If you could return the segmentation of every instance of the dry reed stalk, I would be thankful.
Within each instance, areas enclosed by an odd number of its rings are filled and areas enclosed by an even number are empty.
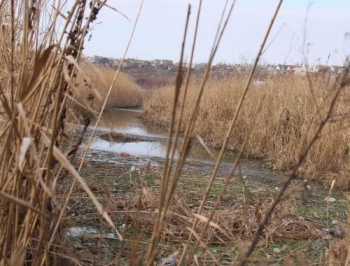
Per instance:
[[[167,158],[164,169],[160,199],[141,184],[141,193],[134,200],[134,210],[127,210],[127,214],[133,217],[136,232],[134,236],[136,242],[128,255],[132,256],[130,263],[140,264],[142,259],[137,252],[140,243],[139,231],[143,230],[153,234],[146,259],[147,266],[153,264],[160,239],[164,235],[170,238],[182,228],[192,225],[185,236],[189,242],[193,235],[196,239],[196,246],[201,245],[214,262],[219,263],[207,247],[205,240],[214,243],[231,241],[233,230],[239,228],[241,234],[250,237],[255,233],[251,246],[242,263],[249,257],[268,221],[279,222],[278,214],[283,213],[287,208],[279,202],[291,179],[295,177],[303,159],[311,166],[304,171],[318,171],[327,160],[327,152],[334,156],[332,170],[344,162],[348,163],[348,153],[337,148],[348,143],[348,137],[341,136],[341,128],[348,127],[348,123],[342,119],[349,113],[346,103],[347,94],[344,88],[349,84],[343,79],[329,95],[323,90],[314,90],[309,77],[306,81],[311,91],[299,91],[303,96],[297,96],[290,91],[282,90],[274,94],[283,81],[279,80],[264,91],[266,98],[261,104],[262,116],[256,115],[256,108],[260,94],[251,96],[254,101],[242,103],[247,94],[253,71],[244,90],[228,97],[224,94],[212,100],[212,91],[204,90],[207,86],[217,86],[220,91],[228,90],[225,82],[231,83],[229,79],[220,84],[209,79],[210,66],[235,3],[233,3],[226,19],[222,15],[220,24],[203,80],[193,90],[190,81],[191,72],[189,67],[184,90],[181,90],[182,78],[181,70],[178,76],[174,104],[170,106],[171,122],[167,151]],[[4,233],[0,239],[0,265],[21,265],[25,262],[34,265],[62,264],[70,260],[79,265],[75,259],[63,254],[64,248],[59,245],[60,229],[67,205],[77,181],[98,210],[97,217],[105,219],[114,230],[118,232],[113,222],[94,194],[79,173],[85,158],[85,153],[77,172],[65,154],[74,155],[82,140],[82,135],[78,139],[77,144],[66,148],[65,144],[72,142],[67,133],[66,122],[71,119],[71,100],[78,86],[76,75],[85,75],[88,71],[81,68],[78,63],[85,36],[90,23],[104,5],[102,1],[91,2],[87,22],[83,24],[83,18],[87,8],[87,1],[75,1],[67,17],[62,16],[60,2],[53,10],[47,21],[42,21],[43,2],[11,0],[0,2],[0,49],[1,53],[0,68],[0,100],[2,104],[1,115],[7,119],[0,119],[1,162],[0,167],[0,231]],[[227,211],[217,210],[221,198],[232,175],[245,146],[254,154],[264,154],[255,144],[268,143],[267,138],[278,140],[277,147],[268,147],[271,158],[284,156],[281,168],[296,164],[292,174],[271,207],[267,211],[268,202],[251,202],[256,208],[244,206],[243,211],[236,206]],[[197,214],[174,197],[182,167],[186,159],[192,138],[195,134],[212,144],[221,145],[223,151],[227,145],[243,144],[239,155],[214,206],[214,211],[202,211],[215,177],[215,168]],[[310,225],[289,220],[289,224],[279,228],[275,223],[267,229],[266,238],[271,241],[282,234],[294,236],[288,229],[288,225],[297,226],[304,234],[315,235]],[[67,175],[75,177],[63,207],[57,201],[57,184],[59,179]],[[177,139],[171,143],[172,136],[177,137],[182,126],[186,129],[179,160],[172,175],[172,163]],[[206,121],[209,117],[215,123],[215,127],[226,133],[226,137],[208,129],[195,128],[195,123]],[[113,91],[113,85],[119,73],[119,68],[114,77],[110,76],[111,84],[102,105],[94,131]],[[45,28],[46,24],[55,26],[59,17],[63,17],[64,25],[58,39],[54,41],[55,27]],[[155,227],[153,214],[145,210],[146,206],[160,206]],[[282,149],[290,149],[296,141],[300,143],[290,154],[282,153]],[[349,257],[347,251],[341,246],[342,253],[341,258],[347,261]],[[242,124],[246,117],[255,122],[256,126]],[[192,249],[188,258],[199,263]],[[109,208],[116,209],[110,196],[107,204]],[[189,248],[189,244],[183,248],[181,261]],[[279,105],[283,102],[283,109],[271,109],[273,105]],[[94,99],[80,100],[84,106]],[[258,207],[260,213],[267,212],[264,217],[256,215]],[[189,103],[195,102],[193,109],[187,110]],[[183,241],[184,235],[176,235],[178,241]],[[122,257],[120,248],[116,261],[120,261]],[[224,222],[233,217],[235,222],[228,224]],[[193,39],[192,58],[197,37]],[[334,136],[342,138],[334,145]],[[313,104],[310,108],[305,98],[309,99]],[[199,8],[196,27],[197,31],[200,12]],[[217,103],[221,103],[224,109],[217,108]],[[165,227],[170,235],[162,234]],[[226,121],[232,121],[229,127],[225,126]],[[316,162],[315,158],[321,154],[322,158]],[[229,139],[232,130],[235,139]],[[231,107],[233,102],[237,106],[236,110]],[[244,231],[244,226],[248,223],[248,230]],[[216,165],[220,164],[222,152]],[[65,31],[69,36],[65,42]],[[233,128],[237,123],[243,126]],[[1,37],[10,36],[10,40]],[[206,105],[210,107],[209,111],[205,109]],[[61,172],[64,167],[67,173]],[[317,123],[319,117],[324,118]],[[246,217],[241,213],[249,213]]]
[[[195,122],[198,114],[199,106],[209,74],[211,65],[215,55],[234,6],[235,1],[234,1],[225,18],[225,12],[227,8],[227,1],[222,14],[220,23],[209,59],[204,77],[201,85],[190,116],[188,122],[180,149],[179,156],[171,181],[168,192],[164,191],[161,193],[167,193],[165,202],[161,201],[159,214],[156,223],[152,236],[151,244],[148,251],[147,261],[146,265],[152,265],[156,252],[156,246],[159,240],[160,231],[162,227],[161,224],[168,209],[179,179],[182,167],[187,157],[191,142]],[[172,110],[171,125],[172,125],[169,130],[169,136],[167,152],[167,157],[171,154],[170,151],[170,142],[174,124],[175,126],[175,115],[176,107],[179,95],[179,91],[176,91],[174,98],[174,102]],[[162,184],[167,183],[170,177],[170,170],[165,169],[163,179],[167,181]],[[170,167],[168,163],[168,158],[166,158],[165,164],[165,168]],[[200,8],[197,15],[197,22],[200,15]],[[221,22],[224,21],[224,24],[221,28]],[[163,185],[163,190],[168,188]],[[187,80],[186,86],[190,83]],[[199,27],[197,23],[195,27]],[[185,32],[188,30],[185,27]],[[179,125],[176,129],[179,130]],[[181,57],[180,60],[182,62]],[[188,75],[187,79],[189,79]],[[187,91],[186,87],[185,91]]]
[[[250,84],[263,51],[266,42],[273,25],[278,13],[283,0],[281,0],[278,5],[269,25],[255,60],[250,74],[246,84],[242,95],[237,106],[226,134],[223,143],[220,153],[218,157],[212,174],[209,180],[206,190],[204,194],[198,210],[198,214],[201,214],[204,205],[207,200],[209,193],[216,176],[218,170],[222,160],[224,152],[226,149],[230,136],[232,133],[233,128],[236,124],[238,116],[242,108],[243,103],[250,87]],[[242,148],[235,161],[229,176],[226,179],[226,187],[223,188],[222,192],[219,196],[215,207],[216,207],[217,207],[230,179],[237,167],[241,156],[242,156],[246,143],[245,141]],[[193,255],[193,252],[197,249],[198,245],[201,240],[203,232],[200,237],[196,242],[194,246],[191,251],[189,256],[187,256],[187,263]],[[182,255],[183,259],[186,253],[186,248],[188,248],[192,239],[189,237]],[[204,230],[205,232],[215,212],[215,208],[214,209],[209,218]],[[192,230],[194,231],[198,223],[198,219],[196,219],[192,226]]]
[[[158,245],[165,215],[167,209],[166,204],[166,200],[169,192],[168,190],[170,179],[170,175],[171,167],[175,151],[177,139],[172,143],[173,130],[175,126],[176,107],[179,99],[180,91],[182,84],[182,67],[184,52],[189,20],[190,16],[191,7],[189,4],[186,18],[186,22],[181,50],[180,60],[180,64],[176,81],[173,105],[172,105],[170,125],[168,133],[167,147],[161,184],[161,191],[159,205],[159,210],[154,228],[152,234],[151,242],[149,246],[148,251],[146,265],[152,265],[155,259],[157,251],[157,245]],[[175,133],[175,136],[178,136],[178,128]]]
[[[115,82],[118,76],[123,60],[124,60],[131,42],[142,8],[143,4],[142,0],[140,7],[138,15],[136,20],[127,46],[123,57],[117,71],[116,71],[105,98],[100,111],[95,125],[87,144],[87,147],[84,152],[78,168],[78,172],[80,172],[85,160],[87,152],[91,144],[99,122],[101,118],[103,112],[107,104],[107,102],[112,91]],[[55,233],[58,229],[58,226],[61,222],[68,203],[71,197],[75,187],[76,183],[76,179],[75,178],[68,193],[66,197],[65,202],[62,208],[54,230]],[[113,225],[112,227],[118,236],[119,240],[123,240],[123,238],[118,229]],[[110,223],[111,221],[112,220],[107,221]],[[107,214],[106,219],[108,216]],[[52,241],[49,242],[52,243]]]
[[[304,79],[289,77],[290,82],[297,81],[306,84],[307,91],[304,86],[298,86],[294,83],[290,85],[299,90],[300,95],[295,94],[295,90],[290,89],[282,90],[276,94],[276,88],[284,85],[285,80],[278,80],[266,89],[256,88],[254,92],[258,92],[258,96],[265,94],[267,98],[263,104],[263,114],[259,122],[259,116],[250,111],[257,101],[256,100],[238,108],[243,110],[241,117],[236,116],[237,124],[244,125],[244,133],[239,127],[228,130],[234,132],[235,139],[231,138],[229,147],[236,148],[240,144],[245,142],[245,136],[251,132],[247,145],[249,153],[260,157],[267,156],[280,169],[290,169],[293,165],[297,165],[294,175],[300,173],[318,175],[320,170],[328,172],[323,166],[333,161],[338,163],[331,168],[333,172],[338,166],[344,169],[344,163],[348,166],[348,156],[344,156],[348,147],[348,138],[341,129],[348,128],[348,122],[344,120],[345,116],[349,111],[338,98],[330,97],[333,93],[326,88],[321,78],[310,83],[310,77]],[[223,94],[222,100],[215,103],[208,101],[209,104],[203,104],[199,117],[203,119],[200,127],[195,129],[204,135],[206,140],[225,149],[227,137],[222,140],[222,136],[215,134],[223,132],[217,125],[213,126],[216,121],[234,111],[221,102],[229,103],[227,94]],[[165,99],[174,98],[166,89],[162,88],[156,92],[157,96],[148,98],[144,104],[145,116],[156,122],[168,125],[170,120],[172,124],[175,119],[179,119],[178,124],[182,123],[186,130],[190,127],[191,122],[183,123],[185,117],[191,117],[191,112],[186,109],[183,116],[181,106],[181,116],[175,117],[168,100],[160,101],[158,97]],[[320,135],[318,118],[330,115],[328,106],[335,114],[331,115],[340,118],[342,124],[336,125],[320,121],[325,134]],[[308,150],[304,155],[307,162],[303,167],[300,162],[300,150]],[[151,113],[166,113],[165,117],[153,117]],[[257,122],[258,126],[244,122],[247,120]],[[348,84],[343,82],[342,93],[346,93],[345,88]],[[279,107],[279,112],[275,112],[271,106]],[[202,133],[215,128],[215,132]],[[173,179],[176,180],[177,172],[175,172]],[[173,195],[169,192],[167,200]],[[211,135],[216,136],[214,142]],[[177,186],[172,184],[172,190]],[[193,103],[194,96],[189,102]],[[224,120],[221,125],[225,125],[226,121]],[[302,107],[296,110],[295,106]],[[270,217],[271,212],[265,216]],[[209,120],[209,125],[204,124]],[[212,112],[216,108],[220,110]],[[312,104],[308,104],[309,99]],[[171,112],[172,116],[168,117]]]
[[[63,6],[60,1],[47,12],[45,8],[46,2],[38,1],[13,1],[1,2],[0,9],[1,18],[0,22],[1,28],[0,49],[1,53],[0,74],[0,98],[6,120],[1,120],[1,158],[4,163],[0,164],[1,172],[0,180],[1,200],[0,229],[4,233],[0,245],[0,265],[22,265],[25,261],[33,265],[51,265],[60,256],[59,245],[52,245],[57,239],[56,233],[60,224],[57,220],[57,203],[54,197],[54,176],[60,176],[62,167],[67,167],[75,177],[82,181],[79,175],[69,163],[62,148],[68,139],[65,126],[66,121],[70,119],[69,113],[70,103],[66,97],[74,87],[76,72],[85,36],[91,23],[104,4],[92,2],[88,11],[88,1],[77,1],[73,3],[67,18],[61,14]],[[87,186],[84,187],[107,220],[109,219]],[[57,33],[56,29],[60,16],[63,25]],[[84,12],[89,13],[88,18],[84,23]],[[7,34],[11,36],[10,40],[3,37]],[[58,34],[58,40],[53,39]],[[54,154],[59,161],[53,158]]]
[[[242,259],[239,265],[246,265],[248,259],[252,253],[259,240],[260,235],[267,224],[270,218],[276,207],[280,202],[286,190],[290,184],[293,179],[297,177],[297,171],[300,166],[304,161],[309,151],[316,141],[317,141],[325,126],[328,123],[338,99],[341,92],[350,84],[346,77],[349,74],[350,66],[347,66],[345,73],[339,85],[339,86],[333,94],[331,100],[329,104],[325,110],[325,114],[321,114],[318,109],[316,112],[316,116],[320,115],[320,120],[318,125],[313,133],[313,136],[310,141],[307,142],[306,148],[301,150],[298,162],[293,168],[292,172],[289,176],[269,209],[265,214],[263,219],[260,224],[251,242],[251,245]]]

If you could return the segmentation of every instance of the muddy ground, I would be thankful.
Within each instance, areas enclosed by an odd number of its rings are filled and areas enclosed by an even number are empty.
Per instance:
[[[100,216],[84,191],[77,185],[70,199],[64,229],[67,246],[72,257],[82,261],[84,265],[104,265],[110,263],[142,265],[150,239],[158,210],[160,185],[164,159],[157,157],[142,157],[105,151],[89,150],[81,173],[91,189],[98,198],[122,233],[125,240],[121,242]],[[283,200],[274,213],[262,236],[249,265],[284,265],[288,262],[292,262],[296,265],[303,265],[307,261],[318,264],[324,259],[324,255],[331,244],[341,242],[346,234],[347,206],[347,193],[335,187],[331,192],[327,186],[311,182],[306,183],[301,179],[293,181]],[[213,220],[222,230],[212,227],[203,236],[203,245],[195,251],[200,265],[230,265],[241,257],[249,245],[253,235],[264,214],[283,184],[286,177],[283,173],[274,172],[264,167],[262,161],[243,160],[221,201]],[[194,213],[198,210],[199,204],[214,166],[213,162],[190,159],[184,165],[170,211],[165,220],[158,251],[156,264],[160,266],[160,260],[182,250],[182,243],[186,242]],[[223,186],[223,181],[232,166],[226,162],[221,166],[202,214],[208,217]],[[113,136],[113,141],[143,141],[157,141],[153,139],[123,134],[123,136]],[[73,180],[65,178],[60,181],[62,191],[61,196],[62,201]],[[102,138],[106,138],[103,132],[97,132]],[[331,201],[324,201],[328,196],[332,197]],[[197,229],[200,233],[201,223]]]

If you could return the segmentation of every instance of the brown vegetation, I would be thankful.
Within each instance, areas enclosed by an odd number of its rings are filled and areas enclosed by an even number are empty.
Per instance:
[[[301,151],[313,134],[319,120],[320,115],[324,115],[324,108],[329,104],[330,96],[333,92],[332,85],[320,78],[310,77],[291,76],[283,77],[270,77],[265,85],[253,85],[248,94],[237,121],[237,125],[233,131],[227,148],[237,150],[244,141],[247,134],[251,134],[244,152],[250,156],[267,159],[275,169],[288,170],[295,164]],[[350,111],[347,101],[349,89],[343,91],[340,99],[333,113],[331,123],[327,124],[322,135],[309,152],[304,165],[300,168],[300,172],[308,177],[315,178],[338,175],[345,177],[349,166],[349,121],[341,118]],[[195,133],[200,135],[209,146],[221,147],[225,133],[228,128],[230,120],[235,111],[246,77],[233,77],[227,78],[212,78],[207,83],[196,124]],[[146,98],[143,104],[143,116],[148,120],[163,126],[169,126],[172,100],[174,96],[174,88],[169,86],[160,88]],[[198,90],[198,82],[192,82],[189,88],[188,96],[185,102],[185,113],[181,128],[185,128],[187,119],[190,115],[191,107]],[[262,100],[262,106],[257,113],[257,108]],[[184,103],[180,102],[178,108]]]
[[[73,165],[75,155],[82,141],[86,128],[81,135],[71,134],[66,126],[68,121],[73,121],[72,96],[78,85],[76,81],[77,72],[82,73],[78,65],[86,33],[102,7],[100,3],[83,1],[73,4],[66,17],[61,13],[63,8],[59,2],[54,6],[44,1],[0,1],[0,99],[1,103],[0,118],[0,159],[0,265],[66,265],[67,257],[63,243],[61,230],[67,205],[57,203],[57,197],[60,193],[58,183],[67,176],[79,183],[100,213],[111,227],[116,228],[110,218],[103,212],[103,208]],[[56,31],[56,25],[61,25],[60,32]],[[69,195],[65,194],[65,199],[69,202]],[[84,17],[85,10],[88,20]]]
[[[101,109],[103,102],[113,81],[115,73],[114,69],[92,64],[84,63],[82,66],[82,73],[78,73],[78,83],[83,84],[76,88],[74,92],[76,100],[84,105],[84,106],[89,105],[89,95],[94,98],[92,102],[92,109],[100,111]],[[108,98],[105,108],[116,107],[139,107],[141,104],[143,93],[139,86],[126,74],[120,72],[117,79],[114,84],[110,95]],[[79,111],[82,111],[81,107]]]
[[[206,87],[203,98],[193,99],[199,89],[192,85],[184,103],[173,97],[174,91],[179,92],[182,78],[182,58],[175,88],[166,88],[149,98],[144,106],[146,115],[155,121],[176,130],[176,106],[186,105],[185,115],[177,120],[187,129],[180,144],[178,160],[174,160],[171,147],[177,147],[178,131],[170,129],[167,153],[162,174],[156,173],[157,178],[152,187],[146,184],[150,166],[145,166],[145,170],[135,177],[130,169],[117,169],[115,164],[107,166],[112,183],[107,184],[109,190],[101,185],[100,169],[95,166],[88,168],[87,176],[79,173],[87,166],[83,152],[77,154],[87,132],[88,120],[79,134],[70,132],[66,126],[76,117],[72,107],[78,105],[84,110],[89,110],[95,100],[100,104],[115,75],[105,69],[98,71],[88,66],[79,66],[85,36],[103,6],[102,1],[76,1],[65,15],[62,6],[53,6],[44,1],[0,1],[0,148],[0,265],[98,265],[107,261],[117,265],[154,265],[158,255],[172,255],[159,244],[162,239],[180,241],[182,245],[175,247],[177,253],[182,253],[180,260],[190,264],[203,262],[204,254],[197,251],[202,247],[213,263],[220,264],[205,242],[218,244],[222,240],[241,240],[242,255],[251,241],[249,251],[253,250],[261,236],[267,237],[267,244],[283,235],[287,238],[307,236],[311,238],[319,235],[318,228],[310,222],[298,221],[298,212],[281,200],[304,156],[308,154],[302,172],[315,174],[330,165],[335,174],[348,169],[348,136],[341,129],[347,127],[347,92],[344,81],[333,90],[325,87],[322,81],[299,79],[275,80],[265,87],[252,88],[243,107],[235,108],[242,90],[243,80],[212,80],[206,83],[207,71],[202,88]],[[228,147],[240,149],[240,153],[226,178],[219,181],[220,187],[214,192],[220,157],[211,176],[204,181],[201,175],[184,197],[199,189],[192,207],[179,199],[177,187],[181,185],[181,171],[188,154],[193,135],[197,133],[213,146],[220,146],[230,118],[240,112]],[[260,157],[267,156],[278,168],[286,168],[298,161],[294,171],[280,191],[267,197],[255,197],[246,193],[246,187],[241,188],[242,193],[231,198],[227,191],[246,144],[248,153]],[[85,223],[101,228],[97,246],[85,253],[84,238],[76,245],[65,236],[68,228],[83,219]],[[116,95],[111,97],[110,106],[134,106],[140,103],[140,89],[123,76],[116,85]],[[343,242],[338,248],[335,244],[330,250],[329,261],[337,260],[342,265],[350,259]],[[103,230],[113,232],[115,246],[111,248],[114,253],[103,253]],[[225,28],[220,28],[210,61],[210,66]],[[234,3],[228,12],[224,12],[223,25],[227,25]],[[247,252],[240,262],[243,266],[252,254]],[[200,115],[191,117],[189,107]],[[230,257],[231,263],[237,262],[241,257]],[[124,222],[131,228],[124,232]],[[120,188],[115,197],[110,194]],[[148,233],[143,239],[140,231]],[[344,242],[349,243],[349,232]],[[186,182],[181,188],[190,188]],[[287,221],[281,226],[280,220]]]

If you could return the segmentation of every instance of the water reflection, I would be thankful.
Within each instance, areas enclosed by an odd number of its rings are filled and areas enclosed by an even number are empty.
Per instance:
[[[165,157],[166,149],[164,145],[160,142],[146,142],[148,141],[133,142],[121,143],[111,142],[101,139],[97,139],[91,144],[91,149],[98,150],[120,153],[122,152],[126,152],[134,156],[142,156],[153,157],[151,156],[160,157]]]
[[[101,139],[97,139],[92,143],[91,148],[95,150],[100,150],[119,153],[126,152],[133,156],[158,157],[165,157],[166,153],[166,141],[152,142],[146,141],[130,142],[124,143],[110,142],[106,140]],[[197,145],[193,145],[190,150],[188,158],[200,160],[205,161],[215,161],[202,146]],[[226,151],[223,161],[228,162],[233,162],[234,158],[234,154]],[[211,152],[215,159],[218,155],[219,151],[211,148]],[[176,149],[175,158],[178,158],[178,151]]]
[[[142,136],[157,137],[161,139],[166,139],[168,133],[163,129],[145,122],[139,118],[141,112],[139,110],[131,109],[114,109],[107,111],[103,115],[100,124],[100,128],[104,127],[119,133],[124,133]],[[166,141],[154,141],[156,142],[144,141],[129,142],[123,143],[111,142],[100,139],[96,139],[91,146],[92,149],[119,153],[126,152],[133,156],[162,157],[164,158],[166,154]],[[197,145],[193,145],[190,150],[188,158],[191,158],[206,161],[212,161],[214,160],[202,146]],[[225,152],[224,161],[228,162],[232,162],[234,159],[233,153]],[[211,149],[212,154],[217,158],[219,150]],[[176,159],[178,156],[178,149],[175,154]]]
[[[139,118],[140,114],[140,110],[130,109],[110,109],[112,110],[104,111],[103,115],[99,124],[99,128],[103,128],[110,129],[117,132],[130,134],[143,136],[158,137],[166,138],[168,132],[156,126],[149,123],[144,122]],[[96,119],[92,119],[91,123],[95,125]]]

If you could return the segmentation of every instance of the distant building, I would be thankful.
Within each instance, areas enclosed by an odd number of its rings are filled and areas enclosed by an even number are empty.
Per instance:
[[[306,73],[317,73],[319,70],[319,65],[310,66],[308,65],[303,65],[301,66],[293,72],[298,75],[306,75]]]
[[[146,63],[146,61],[145,60],[135,59],[129,59],[131,67],[138,68],[143,67]]]
[[[112,67],[118,67],[120,63],[120,60],[118,59],[114,59],[112,62]]]
[[[276,70],[280,71],[287,70],[288,70],[288,65],[282,64],[278,64],[276,68]]]
[[[300,68],[299,66],[293,65],[288,65],[287,71],[288,70],[289,71],[293,71],[293,72]]]
[[[294,65],[278,64],[280,65],[277,65],[275,69],[277,70],[275,71],[283,71],[294,72],[298,70],[299,68],[300,70],[300,66]]]
[[[332,65],[334,66],[330,66],[331,71],[336,74],[341,74],[345,71],[345,67],[343,66],[338,66]]]
[[[157,66],[163,66],[161,67],[168,66],[166,67],[171,66],[173,66],[174,65],[172,60],[162,59],[155,59],[153,62],[154,65]]]

